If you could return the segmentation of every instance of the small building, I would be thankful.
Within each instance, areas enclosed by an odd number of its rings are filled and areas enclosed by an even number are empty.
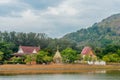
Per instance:
[[[88,56],[93,56],[91,57],[95,56],[92,49],[89,47],[84,47],[81,53],[81,54],[83,57],[87,55]]]
[[[92,49],[93,48],[91,48],[87,46],[88,47],[84,47],[81,53],[81,55],[84,61],[96,61],[97,59],[97,58]]]
[[[62,63],[62,58],[60,53],[59,50],[57,50],[53,58],[54,63],[58,63],[56,64],[61,63]]]
[[[19,46],[18,52],[13,54],[15,56],[21,56],[25,55],[34,54],[38,53],[38,52],[40,49],[40,47],[27,46]]]

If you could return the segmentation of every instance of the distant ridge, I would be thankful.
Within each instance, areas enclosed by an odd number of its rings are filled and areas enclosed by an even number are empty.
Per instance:
[[[120,45],[120,14],[115,14],[107,18],[102,20],[101,22],[93,24],[92,27],[90,27],[86,29],[81,29],[75,32],[67,34],[65,36],[64,35],[62,39],[66,39],[71,41],[76,42],[78,47],[89,45],[89,46],[98,47],[103,47],[107,45],[114,44]]]

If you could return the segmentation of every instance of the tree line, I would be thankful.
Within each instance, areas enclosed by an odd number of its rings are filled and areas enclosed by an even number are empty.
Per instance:
[[[21,58],[17,58],[17,60],[12,54],[16,52],[17,52],[18,48],[20,45],[27,46],[40,46],[42,51],[44,52],[39,52],[43,54],[44,55],[38,54],[40,55],[35,56],[35,58],[38,64],[39,63],[45,62],[50,62],[56,51],[56,46],[59,45],[59,49],[62,55],[63,59],[63,61],[68,63],[72,63],[76,60],[79,60],[81,57],[79,55],[81,52],[83,48],[83,45],[82,47],[78,47],[76,42],[68,40],[69,39],[53,39],[49,37],[44,33],[35,33],[31,32],[27,33],[19,32],[10,32],[4,31],[6,32],[0,32],[0,61],[5,62],[10,60],[17,61],[21,60]],[[112,44],[113,45],[109,45],[102,47],[90,46],[93,48],[94,52],[97,56],[99,59],[104,60],[108,62],[120,62],[120,45]],[[27,59],[26,62],[30,60],[29,56],[24,56],[26,57],[22,57]],[[43,61],[41,61],[37,60],[39,59]],[[118,59],[115,59],[116,58]]]

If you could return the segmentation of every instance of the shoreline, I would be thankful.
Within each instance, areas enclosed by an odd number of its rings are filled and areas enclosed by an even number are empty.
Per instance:
[[[59,64],[43,65],[24,65],[18,64],[14,65],[10,65],[6,64],[8,65],[0,65],[0,75],[17,75],[21,74],[19,75],[24,74],[57,74],[72,73],[89,73],[94,72],[92,73],[97,72],[101,72],[105,73],[106,71],[115,70],[120,70],[120,64],[119,66],[113,65],[103,65],[105,66],[101,65],[89,65],[73,64]]]

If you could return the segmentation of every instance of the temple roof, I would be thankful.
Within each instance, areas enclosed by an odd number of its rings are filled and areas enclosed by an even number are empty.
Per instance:
[[[35,50],[38,52],[40,49],[40,47],[36,47],[26,46],[20,46],[19,49],[21,48],[23,51],[23,53],[33,53],[34,49]]]
[[[94,55],[92,49],[91,48],[87,46],[88,47],[84,47],[81,53],[83,55]]]
[[[28,46],[19,46],[19,48],[18,52],[13,54],[13,55],[18,56],[26,55],[36,53],[40,50],[40,47],[36,47]]]
[[[53,58],[53,59],[58,58],[62,58],[60,53],[58,49]]]

